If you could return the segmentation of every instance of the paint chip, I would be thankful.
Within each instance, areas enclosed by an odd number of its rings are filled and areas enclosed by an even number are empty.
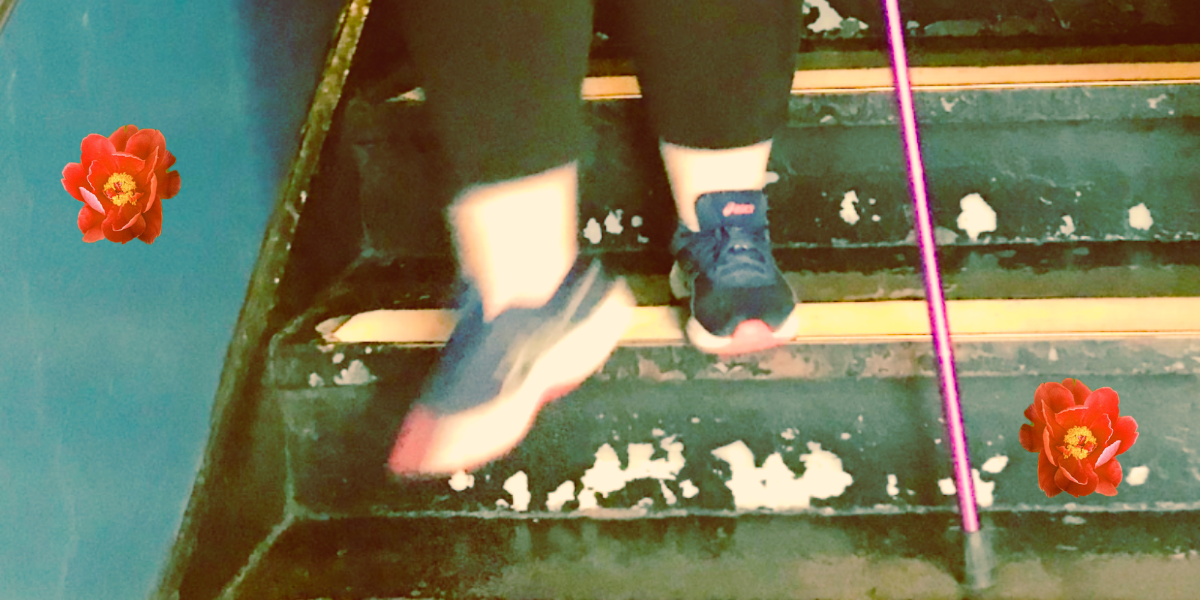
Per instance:
[[[794,440],[798,432],[798,429],[789,428],[781,433],[780,435],[783,439],[790,440]]]
[[[959,201],[962,212],[957,219],[958,228],[968,233],[973,242],[977,241],[981,233],[995,231],[997,223],[995,212],[977,192],[966,196]]]
[[[881,216],[879,215],[873,215],[872,217],[872,221],[874,222],[878,222],[881,220]]]
[[[889,496],[895,497],[899,494],[898,481],[897,476],[893,474],[887,474],[887,484],[886,491]]]
[[[339,375],[335,375],[334,380],[337,385],[360,385],[369,383],[377,379],[369,371],[362,362],[356,359],[350,363],[347,369],[343,369]]]
[[[736,508],[751,510],[766,508],[773,510],[806,509],[810,507],[812,498],[825,499],[840,496],[853,482],[852,476],[844,471],[841,459],[831,452],[821,449],[820,443],[808,442],[809,454],[801,455],[800,459],[805,465],[804,475],[797,477],[785,464],[780,453],[773,453],[757,468],[753,451],[741,440],[712,451],[711,454],[729,465],[732,475],[725,485],[732,491]]]
[[[859,202],[856,192],[852,190],[845,193],[844,197],[841,203],[841,210],[839,214],[844,221],[851,225],[855,225],[860,219],[854,205]]]
[[[344,354],[339,352],[335,354],[332,358],[333,364],[340,364],[344,359]]]
[[[574,481],[568,480],[563,483],[554,491],[548,494],[546,505],[548,510],[554,512],[560,512],[566,503],[575,499],[575,485]]]
[[[1070,525],[1082,525],[1086,523],[1086,519],[1073,515],[1068,515],[1062,518],[1062,523]]]
[[[1059,358],[1056,348],[1052,347],[1049,351],[1048,356],[1048,360],[1052,362],[1057,361]]]
[[[769,185],[778,182],[780,179],[779,173],[768,171],[766,174],[764,179],[765,185]]]
[[[643,224],[643,220],[641,216],[634,215],[631,219],[631,226],[636,228],[641,226]]]
[[[531,494],[528,489],[528,477],[524,471],[519,471],[504,482],[503,489],[512,496],[512,508],[519,512],[527,511],[531,498]]]
[[[655,437],[661,437],[665,435],[665,431],[659,428],[656,428],[652,429],[652,435]]]
[[[593,244],[598,244],[601,240],[603,235],[599,223],[594,218],[590,218],[583,232],[583,236],[589,240]]]
[[[979,473],[979,469],[972,469],[972,477],[975,490],[977,504],[981,507],[985,508],[989,507],[993,504],[994,498],[993,494],[996,483],[991,481],[986,482],[981,479]],[[946,478],[938,481],[939,487],[943,495],[956,495],[956,486],[953,478]],[[1004,461],[1007,462],[1006,456]]]
[[[623,227],[621,224],[623,210],[619,209],[609,213],[605,220],[605,231],[611,234],[619,234],[623,232]]]
[[[1069,236],[1073,234],[1076,230],[1071,215],[1064,215],[1063,218],[1064,223],[1059,229],[1060,233],[1065,236]]]
[[[981,470],[988,473],[996,474],[1001,472],[1007,465],[1009,460],[1007,456],[1001,455],[991,457],[981,465]]]
[[[819,11],[819,18],[807,27],[814,33],[820,33],[839,29],[842,25],[843,18],[832,8],[827,0],[805,0],[805,8],[811,10],[812,7]],[[809,14],[806,10],[804,14]]]
[[[311,387],[320,387],[325,385],[324,379],[314,372],[315,373],[311,373],[308,382]]]
[[[1148,466],[1139,466],[1131,469],[1125,479],[1126,483],[1131,486],[1139,486],[1144,484],[1148,478],[1149,470]]]
[[[612,445],[605,444],[599,448],[595,455],[596,460],[593,466],[585,472],[581,480],[583,488],[577,495],[581,510],[598,508],[597,494],[607,498],[609,494],[623,489],[629,482],[642,479],[674,480],[685,464],[683,453],[684,445],[676,440],[676,436],[671,436],[661,440],[660,447],[667,452],[667,458],[651,459],[655,451],[653,444],[643,443],[627,444],[628,467],[622,468],[620,459]]]
[[[700,490],[696,487],[690,479],[688,480],[684,480],[680,482],[680,487],[684,498],[689,499],[698,495]]]
[[[474,486],[474,476],[469,474],[464,471],[458,471],[449,479],[448,484],[455,492],[461,492]]]
[[[844,432],[840,434],[840,439],[844,440],[848,440],[851,438],[851,434],[847,432]]]
[[[1129,209],[1129,223],[1131,227],[1141,230],[1149,230],[1153,223],[1153,219],[1149,210],[1143,202]]]

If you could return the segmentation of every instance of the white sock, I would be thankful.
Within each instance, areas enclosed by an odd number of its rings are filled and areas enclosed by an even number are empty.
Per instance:
[[[509,181],[469,187],[458,196],[448,212],[461,268],[465,277],[474,284],[482,297],[485,320],[491,320],[509,307],[535,308],[543,305],[553,296],[577,258],[578,164],[573,162],[544,172]]]
[[[678,217],[683,224],[694,232],[700,230],[695,209],[696,200],[706,193],[726,191],[761,190],[766,184],[767,167],[772,145],[772,139],[751,146],[729,149],[697,149],[674,145],[660,140],[660,150],[676,204]]]

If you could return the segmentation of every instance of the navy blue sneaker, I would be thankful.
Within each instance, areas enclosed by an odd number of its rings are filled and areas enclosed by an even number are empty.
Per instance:
[[[697,199],[696,208],[700,231],[692,232],[681,224],[674,237],[670,249],[677,259],[670,278],[672,290],[677,298],[690,297],[691,315],[685,330],[690,342],[704,352],[726,355],[754,352],[777,346],[794,338],[799,322],[798,309],[794,293],[773,260],[768,230],[766,197],[760,190],[708,193]]]
[[[624,279],[612,280],[596,261],[586,268],[576,265],[547,305],[536,309],[511,308],[485,323],[479,298],[472,293],[422,395],[406,417],[388,463],[391,471],[404,476],[435,476],[473,470],[507,454],[524,439],[542,405],[573,390],[602,367],[627,328],[636,303]]]

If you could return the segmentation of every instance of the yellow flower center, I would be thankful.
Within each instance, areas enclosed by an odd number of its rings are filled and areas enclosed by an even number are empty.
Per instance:
[[[1063,441],[1065,446],[1062,450],[1064,459],[1071,456],[1077,459],[1085,459],[1096,447],[1096,439],[1093,434],[1087,427],[1078,426],[1070,429],[1065,436]]]
[[[137,191],[137,187],[132,176],[126,173],[114,173],[107,181],[103,189],[104,193],[113,204],[118,207],[128,204],[136,204],[137,199],[143,194]]]

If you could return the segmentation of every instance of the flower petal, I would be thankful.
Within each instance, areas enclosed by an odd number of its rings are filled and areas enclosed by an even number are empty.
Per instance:
[[[126,151],[128,140],[140,130],[134,125],[130,124],[117,129],[108,138],[113,144],[117,151]]]
[[[82,187],[78,189],[87,207],[88,205],[93,210],[103,215],[105,214],[105,209],[96,196],[88,189]]]
[[[1137,424],[1133,417],[1129,416],[1123,416],[1118,419],[1113,427],[1114,431],[1114,439],[1121,440],[1121,446],[1117,454],[1121,454],[1128,450],[1138,439]]]
[[[162,225],[162,209],[161,202],[155,202],[152,207],[143,214],[145,221],[145,229],[138,237],[138,239],[148,244],[152,244],[161,233]]]
[[[1044,452],[1039,455],[1038,472],[1039,488],[1046,493],[1048,497],[1054,497],[1063,491],[1055,482],[1055,473],[1057,469],[1047,458],[1046,453]]]
[[[1093,392],[1087,386],[1077,379],[1073,378],[1067,378],[1062,381],[1062,385],[1072,393],[1074,405],[1084,405],[1086,398]]]
[[[1112,415],[1114,419],[1119,417],[1119,398],[1116,392],[1111,389],[1106,387],[1095,391],[1086,399],[1085,405],[1103,413]]]
[[[1116,455],[1120,445],[1120,441],[1115,441],[1107,446],[1097,459],[1096,464],[1097,468],[1101,467],[1113,459]]]
[[[1113,432],[1109,415],[1104,414],[1087,426],[1092,432],[1098,447],[1106,447],[1112,440],[1112,436]]]
[[[1019,441],[1023,448],[1030,452],[1039,452],[1041,449],[1041,437],[1036,435],[1035,429],[1029,425],[1025,424],[1020,427],[1019,436]]]
[[[1052,412],[1056,413],[1070,408],[1076,406],[1073,396],[1069,390],[1061,384],[1052,382],[1048,382],[1041,385],[1035,392],[1035,399],[1041,399],[1048,405]]]
[[[1111,460],[1102,467],[1096,469],[1096,473],[1099,479],[1099,484],[1096,491],[1107,496],[1117,495],[1116,487],[1120,484],[1123,479],[1123,473],[1122,468],[1117,460]],[[1107,489],[1109,485],[1112,489]]]
[[[1056,467],[1060,464],[1054,453],[1054,446],[1051,442],[1051,432],[1049,428],[1046,428],[1043,432],[1043,439],[1042,454],[1052,464]]]
[[[1094,492],[1099,482],[1099,477],[1093,472],[1089,471],[1083,479],[1083,482],[1077,483],[1068,475],[1065,469],[1060,468],[1055,474],[1055,483],[1065,491],[1073,496],[1078,497],[1088,495]]]
[[[107,138],[98,134],[90,134],[81,142],[81,151],[82,159],[80,164],[87,166],[99,158],[110,156],[117,151],[112,142]]]
[[[159,130],[151,129],[142,129],[131,136],[128,141],[125,147],[125,152],[144,159],[148,159],[153,151],[158,150],[165,150],[166,143],[163,135]],[[154,161],[154,168],[158,167],[157,160]],[[161,151],[157,155],[163,155]]]
[[[138,236],[144,229],[144,221],[141,228],[136,227],[136,222],[126,224],[126,228],[119,230],[113,228],[114,218],[107,218],[102,226],[104,237],[111,242],[124,244]],[[137,218],[142,218],[139,214]]]
[[[77,218],[77,224],[81,232],[85,234],[85,241],[92,241],[104,237],[100,227],[104,220],[104,213],[95,211],[86,204],[82,206]],[[97,237],[91,240],[86,239],[94,232]]]
[[[177,171],[167,172],[165,179],[160,178],[160,182],[164,184],[160,189],[160,198],[167,199],[174,197],[181,189],[181,176]]]
[[[1076,406],[1069,409],[1059,412],[1055,416],[1055,420],[1062,428],[1067,429],[1082,425],[1084,420],[1090,414],[1090,409],[1085,406]]]
[[[64,187],[68,193],[78,200],[84,201],[78,191],[80,187],[85,187],[88,185],[87,178],[87,170],[79,163],[68,163],[62,173],[62,182]]]

